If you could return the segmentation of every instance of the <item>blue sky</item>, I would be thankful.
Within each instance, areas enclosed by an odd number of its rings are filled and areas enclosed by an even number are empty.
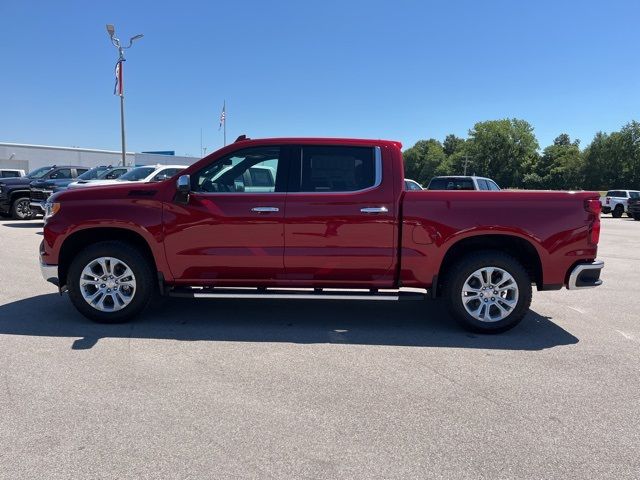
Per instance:
[[[529,2],[501,1],[264,1],[98,2],[3,0],[0,4],[0,47],[3,53],[0,141],[119,149],[119,104],[112,92],[116,52],[105,30],[105,23],[114,23],[121,38],[144,32],[145,37],[128,52],[125,73],[128,151],[175,149],[177,154],[199,155],[201,127],[209,153],[223,144],[217,123],[224,98],[228,105],[228,139],[243,133],[255,138],[270,136],[330,136],[400,139],[407,148],[420,138],[442,138],[450,132],[464,137],[476,121],[512,117],[527,119],[533,125],[542,148],[564,131],[588,144],[596,131],[614,131],[632,119],[640,119],[640,2],[542,1]]]

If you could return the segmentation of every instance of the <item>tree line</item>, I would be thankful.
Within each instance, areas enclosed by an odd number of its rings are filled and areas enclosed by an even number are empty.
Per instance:
[[[547,146],[541,151],[532,126],[527,121],[519,119],[503,119],[475,123],[465,140],[450,133],[442,142],[436,139],[421,140],[403,152],[406,177],[416,180],[426,186],[431,178],[438,175],[463,175],[466,167],[468,175],[486,176],[493,179],[502,187],[534,189],[589,190],[605,190],[613,188],[640,189],[640,122],[632,121],[617,131],[610,133],[598,132],[589,145],[581,149],[579,139],[572,140],[566,132],[558,135],[551,145]]]

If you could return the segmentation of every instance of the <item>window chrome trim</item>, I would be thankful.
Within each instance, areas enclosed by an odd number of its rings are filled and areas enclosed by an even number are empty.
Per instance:
[[[313,191],[315,192],[301,191],[291,192],[287,191],[287,194],[292,195],[298,194],[309,195],[336,195],[355,194],[370,191],[379,187],[382,182],[382,161],[381,146],[374,146],[374,167],[375,171],[374,184],[363,189],[347,191],[331,191],[323,192]],[[299,184],[301,189],[302,183],[302,164],[305,145],[300,148],[301,153],[300,158],[301,165],[300,172],[300,179]]]

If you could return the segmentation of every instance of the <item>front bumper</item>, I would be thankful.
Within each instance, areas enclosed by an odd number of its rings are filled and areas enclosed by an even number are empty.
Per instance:
[[[53,284],[59,287],[58,270],[58,265],[50,265],[40,262],[40,268],[42,276],[44,280]]]
[[[30,207],[33,213],[35,213],[44,214],[45,210],[45,202],[31,201],[30,203]]]
[[[592,288],[600,285],[604,282],[599,278],[602,269],[604,266],[604,262],[600,260],[595,260],[591,262],[581,263],[574,266],[570,273],[567,288],[571,290],[587,288]]]

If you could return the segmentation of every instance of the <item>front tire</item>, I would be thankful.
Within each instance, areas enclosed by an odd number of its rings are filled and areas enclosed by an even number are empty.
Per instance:
[[[640,213],[637,213],[633,214],[633,219],[637,221],[640,221]]]
[[[105,241],[88,246],[75,257],[70,266],[67,278],[67,285],[70,298],[75,307],[86,317],[98,323],[121,323],[129,320],[141,312],[148,304],[155,289],[151,264],[138,249],[132,245],[118,241]]]
[[[467,255],[452,266],[445,280],[444,295],[448,308],[453,317],[466,328],[479,333],[500,333],[512,328],[520,322],[529,310],[532,297],[531,281],[524,267],[512,256],[496,251],[482,251]]]
[[[12,218],[19,220],[29,220],[33,218],[33,214],[30,207],[30,197],[21,197],[14,200],[11,209]]]

